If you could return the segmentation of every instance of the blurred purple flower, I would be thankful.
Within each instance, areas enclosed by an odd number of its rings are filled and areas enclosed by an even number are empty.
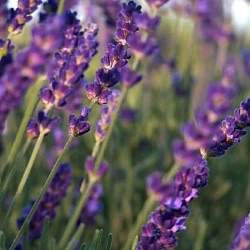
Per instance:
[[[60,205],[61,201],[66,195],[67,190],[70,185],[72,181],[72,172],[71,167],[66,163],[64,163],[59,166],[58,170],[53,179],[41,201],[38,207],[29,224],[29,234],[28,236],[30,240],[38,239],[41,235],[44,220],[46,217],[50,220],[54,219],[56,215],[55,208]],[[31,201],[29,206],[23,208],[22,213],[22,217],[17,220],[17,224],[19,229],[20,229],[25,220],[29,213],[35,201]]]
[[[146,0],[150,6],[151,6],[157,9],[159,8],[168,2],[170,0]]]
[[[232,250],[246,250],[250,249],[250,214],[245,218],[245,222],[242,226],[238,234],[232,243],[229,249]]]
[[[38,5],[42,3],[42,1],[40,0],[18,0],[18,5],[17,9],[14,10],[13,8],[11,9],[10,10],[8,22],[8,30],[10,33],[17,34],[21,32],[25,23],[31,20],[32,18],[31,14],[37,9]]]

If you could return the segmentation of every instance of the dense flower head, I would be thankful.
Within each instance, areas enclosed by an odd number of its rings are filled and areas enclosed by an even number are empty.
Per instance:
[[[95,38],[98,32],[98,28],[96,24],[92,23],[88,24],[83,31],[75,12],[66,11],[64,15],[67,25],[67,26],[64,32],[64,39],[62,47],[56,52],[54,61],[48,74],[49,85],[45,87],[41,90],[41,99],[47,111],[54,107],[62,107],[66,105],[71,96],[79,95],[83,86],[83,73],[87,70],[90,61],[97,51],[98,43]]]
[[[34,84],[39,74],[44,73],[45,70],[56,48],[60,47],[63,41],[62,36],[65,23],[61,15],[56,17],[49,17],[33,29],[31,43],[26,48],[22,50],[13,58],[13,62],[6,66],[3,74],[0,79],[0,97],[2,101],[0,111],[0,130],[2,131],[4,127],[4,123],[10,111],[18,106],[22,100],[25,93],[30,85]]]
[[[108,98],[107,105],[102,108],[102,112],[100,118],[97,123],[95,130],[95,139],[100,142],[104,140],[106,138],[109,126],[112,120],[112,115],[114,114],[115,110],[116,107],[120,97],[120,91],[118,90],[113,90],[111,94]]]
[[[8,20],[8,31],[14,34],[17,34],[21,32],[25,23],[31,20],[32,18],[31,14],[37,9],[38,5],[42,3],[42,1],[40,0],[18,0],[18,5],[17,9],[14,10],[13,7],[10,11],[10,16]]]
[[[230,247],[230,250],[246,250],[250,249],[250,214],[245,218],[245,222],[242,226],[238,234],[232,243]]]
[[[114,37],[117,43],[109,43],[107,50],[102,58],[101,57],[102,68],[96,72],[96,77],[93,82],[86,85],[86,92],[87,98],[100,105],[104,105],[108,103],[108,98],[112,91],[109,88],[113,87],[120,79],[120,73],[125,66],[128,62],[131,57],[127,44],[127,36],[133,36],[137,32],[138,28],[135,22],[135,15],[141,13],[141,7],[134,2],[130,1],[127,3],[123,3],[120,11],[117,16],[118,20],[116,25],[116,29]]]
[[[71,168],[68,163],[64,163],[59,166],[59,168],[47,190],[40,203],[36,211],[29,224],[29,239],[33,240],[39,238],[41,235],[43,224],[45,217],[49,218],[51,221],[56,215],[55,208],[60,205],[61,201],[66,195],[67,190],[70,185],[72,181],[72,172]],[[18,228],[22,228],[21,227],[29,213],[35,201],[31,201],[29,206],[23,208],[22,213],[22,217],[17,220]]]
[[[188,208],[184,202],[179,209],[175,209],[169,208],[167,204],[162,205],[155,210],[149,217],[147,224],[142,227],[142,231],[139,243],[137,244],[136,249],[139,250],[153,249],[158,250],[169,249],[177,246],[177,242],[178,238],[175,235],[175,233],[185,229],[185,224],[186,218],[189,213]]]
[[[75,137],[80,136],[86,133],[90,130],[90,123],[86,121],[88,117],[90,111],[89,108],[85,107],[84,107],[81,112],[81,115],[78,117],[77,117],[73,114],[72,113],[69,117],[69,131],[70,135]]]

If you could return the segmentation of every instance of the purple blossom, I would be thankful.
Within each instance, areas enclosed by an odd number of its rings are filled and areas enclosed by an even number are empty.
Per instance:
[[[75,137],[80,136],[86,133],[90,130],[90,123],[86,121],[88,117],[89,111],[90,110],[86,107],[84,107],[81,112],[81,115],[78,117],[77,117],[73,114],[72,113],[69,117],[69,131],[70,135]]]
[[[31,14],[37,9],[38,5],[42,3],[42,1],[40,0],[18,0],[18,6],[16,10],[12,9],[10,11],[10,16],[8,20],[8,31],[14,34],[17,34],[21,32],[25,23],[31,20],[32,18]]]
[[[160,18],[159,16],[151,17],[149,15],[146,11],[135,17],[136,23],[140,31],[144,31],[148,33],[151,33],[155,31],[159,25],[160,23]]]
[[[250,249],[250,214],[245,218],[245,222],[242,226],[238,234],[232,243],[229,249],[232,250],[241,250],[246,249],[244,250]]]
[[[103,195],[103,188],[101,184],[95,184],[92,189],[90,193],[90,195],[87,202],[81,212],[78,222],[78,224],[83,223],[87,225],[92,225],[96,223],[96,216],[102,212],[103,208],[101,200],[100,200]]]
[[[103,178],[106,173],[107,173],[108,169],[108,163],[105,161],[100,164],[101,165],[97,167],[99,168],[95,170],[94,168],[95,164],[94,158],[90,156],[89,155],[86,159],[85,164],[85,169],[90,179],[98,180]]]
[[[101,105],[107,104],[108,97],[111,93],[110,87],[113,87],[120,79],[120,75],[119,71],[126,65],[131,57],[127,46],[125,46],[127,43],[127,39],[128,35],[134,36],[138,28],[134,20],[135,19],[135,15],[141,12],[141,7],[132,1],[128,3],[123,3],[121,10],[118,14],[118,19],[115,33],[114,37],[117,42],[116,44],[110,43],[108,44],[108,48],[104,55],[101,59],[101,62],[103,67],[97,71],[95,80],[91,83],[86,85],[87,98]]]
[[[66,163],[60,165],[58,170],[53,179],[41,201],[36,211],[29,224],[29,239],[32,240],[39,238],[41,235],[43,224],[45,217],[49,218],[51,221],[56,215],[55,208],[60,205],[61,201],[66,195],[67,190],[70,185],[72,181],[72,171],[70,166]],[[17,220],[17,223],[19,230],[29,213],[35,201],[31,201],[29,206],[23,208],[22,213],[22,217]]]
[[[10,111],[15,108],[18,107],[23,97],[29,86],[35,82],[37,78],[37,75],[43,73],[55,50],[61,46],[63,37],[62,32],[64,25],[63,17],[59,16],[57,17],[51,17],[47,19],[32,30],[32,40],[29,46],[19,52],[13,60],[11,64],[7,65],[0,79],[0,96],[1,100],[0,117],[0,131],[2,131],[4,127],[4,123]]]
[[[242,52],[242,58],[245,72],[248,77],[250,77],[250,50],[246,50]]]
[[[6,22],[8,14],[7,4],[7,0],[2,0],[0,3],[0,36],[1,38],[6,37],[7,33],[7,22]]]
[[[40,134],[41,132],[45,134],[46,135],[51,131],[59,124],[60,120],[60,118],[58,117],[50,118],[47,113],[42,110],[41,109],[38,113],[38,121],[37,121],[33,118],[31,118],[28,124],[27,129],[27,133],[29,138],[33,139],[37,138]]]
[[[143,76],[137,73],[138,72],[133,71],[128,67],[124,67],[124,68],[121,75],[121,83],[123,87],[130,88],[134,86],[141,81],[142,77]]]

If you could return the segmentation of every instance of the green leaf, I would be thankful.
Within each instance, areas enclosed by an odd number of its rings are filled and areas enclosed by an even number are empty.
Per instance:
[[[138,242],[138,235],[136,235],[133,241],[132,245],[131,250],[135,250],[136,248],[136,246]]]
[[[78,227],[76,232],[71,240],[68,244],[66,248],[66,250],[69,250],[74,249],[74,246],[76,242],[80,239],[84,229],[84,224],[80,224]]]
[[[95,244],[95,250],[101,250],[101,245],[103,233],[103,229],[102,229],[98,231],[98,233]]]
[[[84,243],[81,245],[79,250],[85,250],[86,248],[86,243]]]
[[[2,250],[6,250],[5,238],[4,233],[3,231],[0,231],[0,249]]]
[[[106,247],[106,250],[111,250],[112,248],[112,237],[113,237],[111,232],[108,236]]]
[[[47,216],[44,221],[43,226],[41,238],[40,245],[40,250],[46,250],[48,249],[48,245],[49,229],[49,219]]]
[[[53,237],[53,239],[51,239],[50,244],[48,245],[50,245],[49,249],[52,250],[56,250],[56,241]]]

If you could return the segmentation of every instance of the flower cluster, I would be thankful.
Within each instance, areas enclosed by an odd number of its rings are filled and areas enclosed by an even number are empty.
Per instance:
[[[66,163],[60,165],[58,170],[51,183],[49,186],[47,191],[41,201],[37,210],[31,220],[29,224],[29,239],[36,239],[40,237],[42,231],[43,223],[46,216],[51,221],[56,215],[55,208],[60,205],[61,201],[66,195],[67,190],[71,183],[72,179],[72,174],[71,167]],[[22,214],[23,213],[22,217],[17,220],[18,229],[20,228],[28,215],[31,209],[34,202],[32,201],[29,206],[23,208]]]
[[[89,24],[84,31],[81,30],[81,26],[78,19],[76,18],[76,14],[69,11],[65,12],[65,20],[68,24],[68,25],[64,32],[64,38],[63,45],[55,55],[55,61],[48,73],[48,79],[49,83],[47,87],[42,88],[40,94],[42,103],[45,105],[45,109],[47,112],[53,107],[62,107],[67,103],[66,99],[76,91],[81,91],[77,88],[83,84],[82,80],[84,71],[88,68],[89,63],[97,51],[98,42],[95,40],[98,30],[97,26],[94,24]]]
[[[234,240],[230,248],[230,250],[241,250],[246,249],[246,250],[250,248],[250,214],[246,217],[244,225],[241,228],[239,233],[235,239]]]
[[[177,246],[177,241],[178,239],[175,235],[176,232],[186,229],[185,222],[189,213],[189,207],[188,203],[193,199],[197,197],[198,190],[207,184],[208,172],[207,162],[204,160],[192,167],[183,167],[169,184],[165,184],[162,175],[159,173],[155,173],[148,177],[147,181],[149,192],[153,194],[156,199],[160,202],[160,206],[150,215],[147,224],[143,226],[140,240],[137,246],[137,250],[143,250],[152,248],[155,249],[168,249]]]
[[[38,5],[42,3],[42,1],[40,0],[18,0],[18,5],[17,9],[10,9],[10,16],[8,20],[8,31],[13,34],[17,34],[21,32],[25,23],[31,20],[32,18],[31,14],[37,9]]]
[[[64,23],[61,16],[49,17],[37,26],[32,29],[32,39],[30,44],[23,50],[18,53],[13,60],[13,62],[7,65],[0,79],[0,97],[1,101],[0,114],[0,131],[2,132],[6,118],[11,110],[19,106],[28,87],[36,81],[37,77],[45,71],[47,65],[56,49],[60,48],[63,41],[62,38],[62,34],[64,27]]]
[[[122,3],[122,8],[118,15],[118,20],[116,24],[115,39],[117,44],[110,43],[107,50],[101,60],[103,68],[99,69],[96,73],[96,79],[91,83],[86,85],[87,98],[101,105],[107,104],[108,97],[111,93],[110,88],[114,86],[118,82],[120,78],[120,72],[122,68],[126,65],[131,56],[126,46],[128,36],[134,36],[138,29],[134,19],[135,15],[141,12],[141,7],[132,1],[128,3]]]
[[[175,178],[167,184],[165,184],[162,176],[157,172],[148,178],[148,186],[149,190],[161,205],[158,209],[151,214],[146,225],[142,227],[142,234],[139,242],[136,248],[141,250],[148,249],[149,246],[156,249],[167,249],[177,246],[177,238],[174,233],[185,229],[185,222],[188,215],[190,201],[197,197],[199,189],[207,185],[208,173],[207,161],[202,159],[209,156],[206,149],[215,145],[216,136],[221,134],[220,118],[230,109],[230,101],[234,95],[235,91],[235,69],[230,62],[223,70],[223,76],[219,84],[210,84],[207,90],[207,94],[205,99],[204,106],[196,110],[196,123],[190,122],[183,126],[182,132],[184,139],[183,141],[179,140],[174,143],[174,154],[176,161],[181,167]],[[247,104],[242,102],[240,114],[244,114],[240,119],[245,122],[243,127],[247,126],[247,118],[250,114],[249,109],[249,100]],[[239,113],[236,108],[235,113]]]

